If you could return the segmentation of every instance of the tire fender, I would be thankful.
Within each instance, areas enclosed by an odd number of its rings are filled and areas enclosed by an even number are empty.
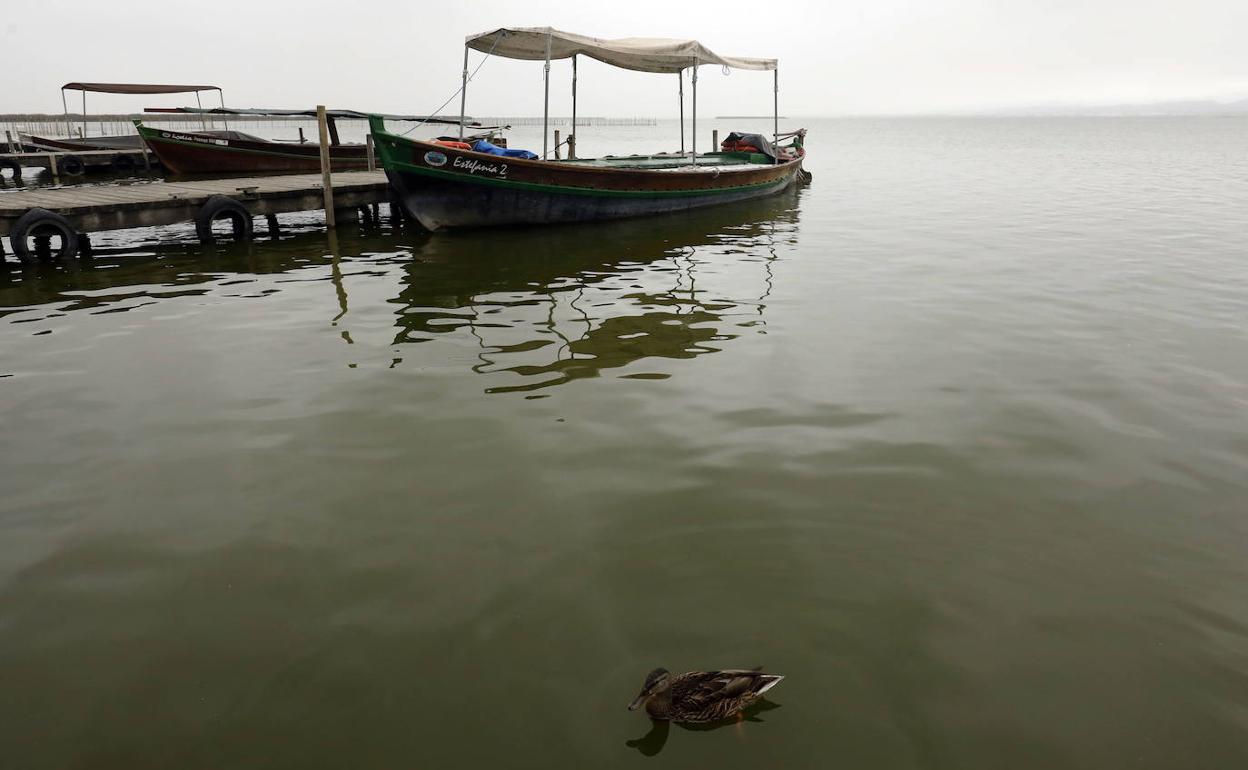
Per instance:
[[[68,260],[78,253],[79,235],[65,217],[45,209],[35,208],[29,210],[14,223],[10,233],[10,238],[14,253],[23,264],[30,264],[37,260],[37,255],[29,250],[28,237],[60,235],[62,245],[53,256],[57,259]]]
[[[73,155],[66,155],[57,159],[57,168],[59,173],[66,176],[75,177],[83,175],[86,169],[84,163],[81,158]]]
[[[12,178],[16,181],[22,179],[22,167],[16,159],[8,158],[9,159],[0,160],[0,169],[7,168],[11,170],[12,174]]]
[[[212,229],[213,222],[222,219],[228,219],[231,223],[235,241],[250,240],[253,235],[252,214],[241,202],[224,195],[213,195],[205,202],[195,216],[196,233],[201,243],[208,244],[216,243]]]
[[[113,171],[117,173],[126,174],[134,172],[138,165],[132,156],[122,153],[118,153],[112,157],[110,165]]]

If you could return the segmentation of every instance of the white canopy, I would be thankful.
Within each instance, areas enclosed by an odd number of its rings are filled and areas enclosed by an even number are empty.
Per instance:
[[[466,45],[475,50],[508,58],[530,60],[546,60],[548,44],[551,59],[564,59],[580,54],[620,68],[655,73],[674,73],[698,64],[716,64],[744,70],[776,70],[778,60],[720,56],[696,41],[661,38],[639,38],[603,39],[564,32],[547,27],[537,28],[502,28],[470,36],[466,39]]]

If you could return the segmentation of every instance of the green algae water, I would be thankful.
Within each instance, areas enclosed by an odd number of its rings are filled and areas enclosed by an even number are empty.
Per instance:
[[[1245,119],[808,120],[812,185],[768,200],[638,222],[429,235],[384,222],[327,237],[316,214],[285,217],[281,240],[203,248],[187,226],[99,235],[93,261],[0,273],[0,766],[18,768],[1089,768],[1231,768],[1248,764],[1248,171]],[[664,728],[625,710],[647,671],[764,665],[787,677],[745,722],[706,729]],[[659,129],[605,128],[581,141],[587,152],[637,146]]]

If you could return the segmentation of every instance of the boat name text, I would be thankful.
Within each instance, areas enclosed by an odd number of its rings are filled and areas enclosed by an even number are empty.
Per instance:
[[[501,177],[506,177],[507,171],[507,164],[482,163],[481,161],[474,159],[467,159],[460,157],[455,157],[453,163],[454,168],[466,170],[470,174],[475,174],[479,173]]]
[[[221,146],[229,146],[229,141],[212,137],[208,137],[167,132],[163,131],[160,134],[161,138],[177,141],[210,144]]]

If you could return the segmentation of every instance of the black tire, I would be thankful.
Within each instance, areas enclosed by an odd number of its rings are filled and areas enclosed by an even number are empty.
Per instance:
[[[59,235],[61,239],[60,249],[52,255],[55,259],[68,260],[78,253],[79,238],[78,233],[63,216],[44,209],[35,208],[29,210],[16,221],[10,233],[10,239],[14,253],[23,264],[33,264],[38,256],[29,250],[28,238],[35,237]]]
[[[253,236],[252,215],[245,206],[235,199],[222,195],[214,195],[207,200],[196,215],[195,220],[196,231],[201,243],[210,244],[216,243],[212,228],[213,222],[222,219],[228,219],[231,223],[235,241],[250,240]]]
[[[79,157],[71,155],[67,155],[56,159],[58,172],[63,175],[73,177],[81,176],[85,173],[86,169],[84,162]]]
[[[17,181],[22,179],[22,167],[16,159],[9,158],[9,159],[0,160],[0,169],[7,168],[11,170],[13,180]]]
[[[122,153],[118,153],[112,157],[110,165],[113,172],[120,174],[131,174],[136,171],[138,164],[133,156]]]

